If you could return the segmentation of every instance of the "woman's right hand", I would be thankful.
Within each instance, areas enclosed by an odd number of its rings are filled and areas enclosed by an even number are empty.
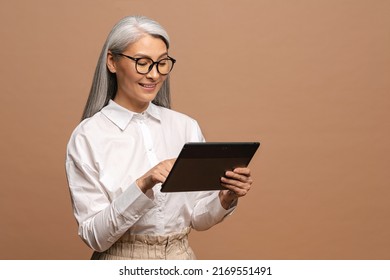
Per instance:
[[[138,179],[137,178],[136,183],[141,190],[145,193],[148,190],[152,188],[158,183],[164,183],[167,177],[171,170],[176,159],[169,159],[159,163]]]

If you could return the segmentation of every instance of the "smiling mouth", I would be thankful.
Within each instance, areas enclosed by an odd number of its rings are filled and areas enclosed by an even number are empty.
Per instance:
[[[152,89],[156,87],[156,84],[144,84],[140,83],[141,86],[145,88]]]

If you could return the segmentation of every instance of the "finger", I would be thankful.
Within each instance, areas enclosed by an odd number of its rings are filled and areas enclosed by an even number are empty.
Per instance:
[[[168,169],[169,173],[172,168],[176,160],[177,159],[169,159],[162,162],[163,166],[166,168],[167,171]]]
[[[230,179],[232,179],[247,183],[252,181],[251,177],[246,175],[239,174],[231,171],[227,171],[225,175]]]
[[[243,175],[250,176],[251,172],[249,168],[247,167],[237,167],[239,168],[235,168],[233,171],[233,172]]]
[[[161,162],[157,165],[155,166],[154,171],[156,173],[169,173],[172,168],[171,164],[167,161],[162,161],[164,162]]]
[[[221,183],[225,184],[226,185],[230,185],[236,188],[243,189],[247,191],[249,191],[251,187],[252,181],[250,177],[248,180],[249,181],[244,182],[233,179],[230,179],[225,177],[221,177]]]
[[[167,178],[170,172],[170,169],[164,167],[164,169],[163,167],[160,171],[159,169],[159,174],[164,177],[164,180]]]
[[[228,184],[221,183],[221,186],[225,188],[226,188],[228,194],[230,194],[235,193],[236,187]]]
[[[246,182],[243,182],[239,180],[227,178],[225,177],[221,177],[221,182],[225,184],[227,184],[241,188],[245,186]]]
[[[159,164],[154,168],[150,174],[151,174],[152,179],[155,184],[161,182],[161,183],[165,182],[166,179],[170,172],[170,171],[167,167],[162,164]]]
[[[226,187],[224,188],[228,189],[228,194],[238,196],[236,197],[241,197],[246,195],[248,193],[249,189],[243,189],[232,185],[221,183],[221,186]]]
[[[169,172],[165,171],[160,171],[162,172],[155,172],[153,175],[153,180],[155,184],[160,183],[164,183],[166,179],[168,176]]]

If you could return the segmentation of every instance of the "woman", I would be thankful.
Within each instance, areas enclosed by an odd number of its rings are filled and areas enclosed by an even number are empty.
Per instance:
[[[100,56],[82,121],[74,131],[68,144],[66,163],[67,175],[75,216],[79,225],[79,236],[94,250],[93,259],[195,259],[195,255],[189,246],[187,237],[190,229],[205,230],[220,222],[235,209],[238,197],[243,196],[249,191],[252,181],[249,168],[238,168],[221,178],[221,184],[229,190],[210,192],[172,193],[168,194],[159,191],[184,143],[204,141],[201,131],[196,121],[183,114],[170,110],[169,75],[176,60],[168,55],[169,38],[166,32],[157,22],[142,16],[131,16],[123,19],[114,26],[107,39]]]

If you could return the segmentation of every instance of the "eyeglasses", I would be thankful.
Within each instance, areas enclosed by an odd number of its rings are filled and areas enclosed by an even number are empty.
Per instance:
[[[146,57],[136,58],[120,53],[116,53],[114,54],[119,55],[135,61],[135,63],[136,71],[140,74],[148,74],[153,68],[155,64],[158,72],[162,75],[166,75],[170,73],[171,72],[176,61],[174,58],[170,57],[164,58],[156,62],[151,59]]]

